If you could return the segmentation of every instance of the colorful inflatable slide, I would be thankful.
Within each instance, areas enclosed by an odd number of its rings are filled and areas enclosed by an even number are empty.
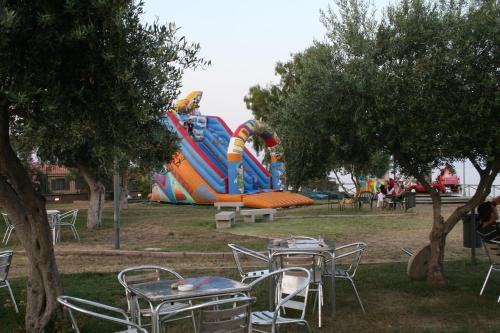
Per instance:
[[[284,182],[284,167],[278,147],[279,143],[277,136],[262,123],[256,120],[250,120],[241,125],[233,133],[220,117],[200,115],[199,108],[202,92],[196,91],[189,94],[187,98],[179,101],[173,110],[166,112],[163,121],[180,139],[180,149],[172,161],[156,174],[151,196],[151,200],[174,203],[209,204],[216,202],[242,202],[248,207],[260,208],[285,207],[312,204],[312,199],[283,190]],[[244,147],[246,140],[255,135],[262,137],[270,150],[272,158],[271,173]]]

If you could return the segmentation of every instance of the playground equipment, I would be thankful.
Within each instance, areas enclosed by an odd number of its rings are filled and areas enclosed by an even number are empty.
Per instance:
[[[165,113],[163,121],[180,139],[179,150],[171,162],[155,175],[151,196],[151,200],[175,203],[210,204],[217,202],[243,202],[247,207],[262,208],[286,207],[311,204],[313,200],[284,190],[284,166],[281,156],[278,152],[279,138],[260,121],[250,120],[242,124],[233,133],[220,117],[202,115],[199,110],[199,105],[202,95],[202,91],[194,91],[186,98],[179,101],[173,109]],[[271,173],[243,146],[250,137],[258,135],[263,138],[271,153]],[[193,125],[191,129],[185,127],[189,119]]]

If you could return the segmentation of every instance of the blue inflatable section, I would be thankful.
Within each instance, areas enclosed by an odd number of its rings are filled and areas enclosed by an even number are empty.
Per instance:
[[[204,144],[213,151],[215,156],[224,160],[224,164],[226,168],[225,173],[227,173],[227,149],[229,142],[231,136],[226,129],[220,122],[218,118],[209,116],[207,119],[207,127],[203,141]],[[245,170],[244,175],[245,189],[245,193],[251,193],[264,190],[270,190],[270,179],[254,161],[248,154],[243,154],[243,166]]]
[[[201,125],[197,122],[195,116],[193,121],[195,134],[193,139],[196,145],[218,170],[220,174],[227,175],[228,170],[227,149],[231,137],[224,125],[220,122],[218,118],[209,116],[201,118],[207,122]],[[180,148],[182,152],[196,170],[207,182],[215,190],[219,193],[226,193],[225,180],[211,169],[206,167],[206,162],[187,140],[180,139]],[[244,182],[245,193],[252,193],[270,190],[270,177],[265,174],[259,166],[248,154],[243,154]],[[166,116],[163,121],[176,133],[181,137],[176,128]],[[190,117],[184,115],[179,115],[182,123]]]
[[[191,164],[195,169],[212,188],[219,193],[226,193],[226,189],[225,180],[205,165],[207,164],[200,154],[185,140],[181,139],[180,142],[180,151],[184,154],[185,158],[189,160]],[[182,137],[175,127],[170,121],[168,117],[163,118],[163,120],[172,131],[177,134],[180,138]],[[222,174],[226,174],[227,172],[220,170]],[[216,166],[218,165],[214,163]]]

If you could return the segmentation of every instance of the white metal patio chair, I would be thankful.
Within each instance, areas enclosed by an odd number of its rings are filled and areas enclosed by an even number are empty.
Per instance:
[[[356,242],[349,244],[345,245],[335,248],[335,253],[336,267],[335,278],[344,279],[349,281],[355,294],[359,304],[363,312],[365,312],[363,304],[356,287],[354,283],[354,278],[356,274],[362,255],[366,248],[366,243],[362,242]],[[327,261],[325,268],[324,276],[331,276],[332,272],[329,270],[330,266]]]
[[[76,223],[77,216],[78,212],[78,209],[74,209],[57,215],[55,221],[54,227],[57,229],[56,236],[57,241],[60,241],[61,235],[61,227],[69,227],[72,231],[75,238],[75,239],[80,240],[80,238],[75,225]]]
[[[258,278],[270,272],[268,269],[264,269],[260,270],[252,271],[245,270],[242,264],[241,257],[246,256],[266,263],[268,267],[270,261],[269,257],[262,254],[258,252],[241,246],[236,244],[228,244],[232,251],[235,262],[236,265],[241,278],[242,284],[245,280]]]
[[[136,295],[129,287],[129,285],[163,280],[166,276],[170,279],[180,280],[184,278],[180,274],[169,268],[153,265],[144,265],[142,266],[131,267],[121,271],[118,275],[118,281],[125,289],[126,298],[129,312],[133,321],[139,323],[137,324],[142,325],[142,317],[151,318],[154,305],[148,301],[141,298],[141,295]],[[189,307],[192,303],[176,302],[168,302],[163,304],[158,313],[160,318],[175,311]],[[175,317],[169,316],[169,321],[189,318],[193,315],[181,317]],[[147,302],[147,306],[141,306],[141,303]],[[193,320],[194,325],[194,317]]]
[[[9,250],[9,251],[0,252],[0,288],[7,288],[10,294],[11,299],[15,309],[16,313],[20,313],[19,312],[13,293],[9,282],[7,279],[12,259],[13,253],[13,252]]]
[[[8,214],[4,213],[2,213],[2,216],[6,226],[6,230],[4,236],[1,243],[7,245],[9,239],[13,230],[15,229],[13,223],[11,222],[9,217]]]
[[[482,287],[480,291],[480,295],[482,295],[492,272],[500,272],[500,241],[491,240],[489,241],[483,241],[483,245],[486,253],[490,262],[490,266]],[[500,302],[500,297],[499,300]]]
[[[206,302],[171,312],[169,315],[164,316],[160,326],[163,330],[163,332],[167,332],[167,327],[164,325],[165,321],[174,316],[181,316],[185,313],[194,313],[195,323],[195,332],[200,333],[252,333],[251,316],[251,305],[255,302],[255,298],[241,294],[229,298]]]
[[[132,322],[125,311],[121,309],[107,305],[79,298],[67,296],[59,296],[57,300],[68,312],[73,329],[78,333],[81,333],[77,325],[73,312],[75,311],[85,315],[112,322],[119,325],[126,326],[127,329],[115,333],[149,333],[146,329],[142,328],[139,324]],[[119,314],[122,317],[117,317],[95,311],[100,311],[108,313],[110,312]]]
[[[309,324],[305,319],[308,291],[311,276],[308,269],[297,267],[285,268],[271,272],[253,281],[250,285],[252,290],[263,281],[273,279],[276,285],[275,302],[273,309],[262,311],[256,311],[252,312],[252,330],[258,332],[268,332],[261,329],[264,327],[271,327],[271,333],[276,333],[279,327],[283,325],[293,325],[291,324],[303,325],[309,333],[311,332]],[[285,309],[299,310],[299,317],[283,316]]]
[[[322,309],[324,302],[324,290],[322,281],[322,277],[324,272],[326,259],[325,255],[319,252],[312,252],[310,251],[306,252],[298,251],[275,252],[271,257],[271,265],[278,269],[296,267],[304,268],[310,272],[310,285],[307,292],[316,292],[313,311],[314,312],[317,306],[318,312],[318,327],[322,327]],[[308,237],[302,237],[303,240],[315,240]],[[295,238],[296,240],[301,238]]]

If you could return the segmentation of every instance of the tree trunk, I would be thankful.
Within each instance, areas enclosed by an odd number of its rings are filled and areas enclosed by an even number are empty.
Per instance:
[[[354,186],[355,184],[355,191],[356,189],[355,197],[358,198],[359,198],[361,190],[360,187],[359,182],[355,176],[351,172],[351,181],[352,179]]]
[[[447,235],[460,220],[470,211],[484,201],[491,191],[491,187],[500,169],[500,161],[494,161],[484,170],[478,169],[480,176],[480,180],[475,194],[467,203],[459,207],[444,221],[441,211],[441,198],[440,194],[433,190],[430,185],[423,178],[419,180],[429,192],[431,196],[433,205],[433,226],[430,235],[431,256],[430,261],[428,275],[428,282],[431,284],[442,284],[444,281],[443,270],[444,254],[446,239]]]
[[[105,186],[99,181],[94,179],[90,173],[84,165],[78,164],[77,166],[87,183],[89,187],[90,192],[90,196],[88,212],[87,219],[87,229],[91,230],[98,226],[102,226],[102,216],[104,208],[105,198]]]
[[[45,207],[45,200],[33,187],[27,171],[23,166],[10,144],[9,131],[9,113],[5,102],[0,107],[0,203],[11,218],[16,230],[16,235],[25,250],[29,265],[29,273],[27,285],[27,299],[25,323],[27,332],[43,332],[56,315],[59,308],[56,298],[63,290],[56,264],[51,234]]]
[[[127,181],[128,178],[126,174],[122,177],[122,188],[120,194],[120,210],[124,209],[128,209],[128,179]]]
[[[427,281],[431,284],[442,284],[444,281],[443,271],[444,253],[446,239],[446,235],[444,221],[441,210],[441,197],[439,193],[431,189],[429,192],[432,198],[433,216],[433,224],[430,236],[430,242],[431,256],[429,265],[429,269],[427,273]]]

